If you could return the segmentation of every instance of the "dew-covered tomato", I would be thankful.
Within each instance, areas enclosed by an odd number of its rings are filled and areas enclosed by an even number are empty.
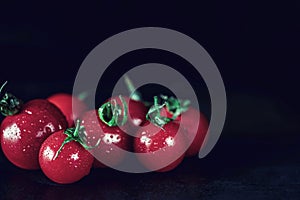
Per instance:
[[[208,121],[204,114],[195,109],[191,107],[189,107],[186,111],[182,113],[174,119],[174,122],[179,124],[185,128],[186,137],[189,144],[190,144],[185,156],[188,157],[194,156],[198,154],[203,143],[206,135],[208,131],[208,125],[209,127]],[[162,113],[166,113],[164,114],[168,117],[172,119],[173,115],[172,113],[168,111],[166,107],[164,107],[161,112]],[[200,119],[196,121],[195,120],[195,119]]]
[[[99,117],[97,110],[90,110],[83,115],[82,120],[82,126],[84,126],[85,130],[87,145],[90,146],[95,146],[98,141],[100,141],[99,145],[95,148],[91,149],[91,151],[95,157],[94,168],[104,167],[108,166],[113,167],[119,164],[123,161],[125,154],[124,150],[130,150],[132,138],[121,129],[117,126],[109,126],[102,121]]]
[[[143,127],[138,130],[134,142],[134,149],[137,154],[138,158],[145,167],[150,170],[155,170],[161,172],[169,171],[173,169],[180,164],[183,159],[186,148],[186,142],[183,130],[179,128],[178,124],[173,122],[169,122],[161,128],[151,123],[149,123]]]
[[[19,108],[18,112],[10,113],[14,115],[5,117],[1,124],[0,130],[1,132],[1,146],[4,154],[10,162],[19,167],[25,169],[39,169],[38,155],[40,147],[44,140],[50,135],[55,132],[66,128],[67,124],[66,120],[64,116],[59,109],[48,101],[43,99],[36,99],[28,102]],[[0,108],[5,110],[10,108],[2,104]]]
[[[47,138],[43,143],[40,149],[39,154],[39,162],[42,170],[45,175],[51,180],[57,183],[63,184],[67,184],[75,182],[80,180],[85,176],[89,174],[92,164],[94,160],[93,156],[79,143],[74,140],[69,141],[62,146],[62,145],[66,140],[68,136],[62,131],[58,131]]]

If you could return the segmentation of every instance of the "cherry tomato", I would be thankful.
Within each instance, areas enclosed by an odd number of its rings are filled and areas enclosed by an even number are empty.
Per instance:
[[[47,98],[47,100],[54,104],[54,105],[60,109],[65,116],[67,120],[68,124],[68,127],[73,127],[74,125],[74,121],[78,119],[81,115],[81,114],[87,110],[87,106],[86,105],[83,101],[76,97],[70,94],[64,93],[57,93],[59,94],[55,94]]]
[[[48,178],[57,183],[63,184],[67,184],[72,183],[78,181],[90,173],[90,169],[91,169],[94,158],[81,144],[75,141],[71,141],[67,143],[59,150],[65,140],[66,140],[67,136],[63,131],[58,131],[47,138],[43,143],[40,149],[39,154],[39,161],[41,168],[43,172]]]
[[[169,122],[161,128],[151,123],[149,123],[143,127],[138,130],[134,142],[134,149],[138,157],[141,162],[147,169],[151,170],[155,170],[161,172],[169,171],[173,169],[180,164],[183,159],[186,148],[186,141],[183,130],[179,129],[179,125],[173,122]]]
[[[38,157],[38,153],[41,145],[45,139],[53,133],[60,130],[67,128],[67,123],[65,118],[59,109],[48,101],[41,99],[36,99],[26,103],[20,108],[19,112],[13,115],[5,117],[1,124],[0,131],[1,129],[1,146],[4,153],[8,160],[18,167],[26,169],[39,169]]]

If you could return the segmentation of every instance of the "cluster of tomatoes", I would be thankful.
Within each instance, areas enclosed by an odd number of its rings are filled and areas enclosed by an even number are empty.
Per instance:
[[[91,168],[100,168],[110,166],[116,166],[122,163],[126,157],[124,152],[133,152],[137,155],[152,155],[148,156],[137,156],[140,163],[151,171],[153,170],[162,172],[172,170],[182,161],[185,156],[194,156],[199,152],[208,128],[208,123],[204,115],[197,110],[187,106],[186,102],[163,96],[159,99],[164,103],[158,104],[158,98],[154,97],[154,102],[151,107],[145,105],[144,101],[137,101],[125,96],[112,97],[106,101],[97,109],[89,110],[84,101],[72,95],[63,93],[55,94],[46,99],[36,99],[23,103],[11,94],[5,93],[0,103],[0,111],[5,117],[1,124],[1,147],[4,154],[10,162],[21,168],[29,170],[41,169],[48,178],[57,183],[65,184],[75,182],[89,174]],[[179,153],[183,152],[162,168],[161,162]],[[164,153],[155,153],[160,151]],[[197,121],[194,119],[202,119]]]

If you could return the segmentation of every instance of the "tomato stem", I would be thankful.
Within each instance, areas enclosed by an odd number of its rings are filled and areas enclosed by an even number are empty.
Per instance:
[[[142,95],[135,87],[132,82],[130,78],[129,79],[128,75],[124,75],[125,83],[130,94],[130,99],[137,101],[139,101],[143,103],[146,107],[150,107],[152,104],[153,103],[143,100]]]
[[[161,128],[166,124],[173,120],[172,119],[167,117],[161,116],[161,112],[162,108],[166,105],[165,102],[163,104],[159,104],[157,96],[154,96],[154,105],[151,107],[146,115],[146,119],[148,120],[155,125]]]
[[[142,101],[142,96],[140,92],[136,89],[131,80],[128,76],[128,75],[125,74],[124,76],[125,82],[126,85],[128,90],[130,93],[130,98],[137,101]]]
[[[1,85],[0,92],[1,92],[3,88],[4,88],[7,83],[7,82],[6,80],[2,86]]]
[[[164,102],[161,104],[159,104],[159,98],[156,96],[154,96],[154,104],[149,110],[146,116],[146,119],[153,123],[153,124],[162,128],[163,126],[171,121],[176,119],[179,115],[188,110],[190,104],[190,100],[181,100],[173,97],[169,97],[164,95],[160,95],[160,99]],[[167,110],[167,111],[171,113],[172,114],[172,118],[161,116],[161,110],[162,110],[165,105]]]
[[[98,109],[98,113],[100,120],[110,127],[115,126],[122,126],[127,122],[128,114],[128,106],[124,98],[120,95],[119,96],[119,97],[121,101],[122,107],[118,104],[117,103],[115,99],[112,99],[112,100],[105,103]],[[122,112],[123,110],[123,114]]]
[[[23,104],[23,102],[10,93],[5,93],[0,102],[0,111],[2,115],[7,116],[13,115],[19,112]],[[7,83],[7,81],[1,86],[0,91],[0,93]]]
[[[84,126],[81,126],[81,121],[79,120],[76,121],[76,125],[75,127],[66,129],[64,132],[67,136],[65,140],[64,140],[62,144],[56,153],[53,159],[54,160],[56,159],[62,150],[65,144],[70,143],[68,142],[74,141],[80,143],[86,150],[91,149],[96,147],[100,144],[100,140],[99,138],[95,146],[88,146],[86,143],[86,138],[84,137],[82,137],[85,136],[85,131]],[[84,135],[82,136],[80,135]]]
[[[165,104],[168,111],[169,112],[172,114],[172,119],[175,120],[178,116],[184,112],[186,112],[189,108],[191,102],[189,101],[191,100],[181,100],[174,97],[168,97],[164,95],[159,96],[165,101]]]

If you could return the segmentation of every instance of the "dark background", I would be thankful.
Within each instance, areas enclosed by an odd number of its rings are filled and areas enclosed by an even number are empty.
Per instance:
[[[0,178],[0,195],[4,198],[13,198],[27,190],[31,191],[29,196],[23,196],[29,199],[38,196],[47,198],[60,196],[64,190],[76,197],[128,198],[133,197],[142,198],[144,193],[151,199],[167,198],[180,199],[184,197],[211,199],[238,199],[242,198],[257,199],[280,198],[297,199],[300,190],[299,153],[299,91],[298,76],[300,44],[300,3],[296,1],[211,1],[135,1],[108,1],[104,2],[43,4],[23,2],[5,4],[0,2],[0,82],[8,81],[7,89],[25,100],[36,98],[44,98],[56,92],[71,92],[76,73],[84,59],[92,49],[105,39],[120,32],[133,28],[148,26],[164,27],[179,31],[198,41],[209,53],[217,65],[223,78],[228,98],[228,109],[226,123],[221,137],[215,148],[206,158],[201,160],[194,158],[185,160],[175,171],[164,174],[151,173],[142,175],[121,173],[111,170],[93,171],[91,176],[72,186],[57,186],[46,179],[41,172],[25,172],[14,167],[1,155]],[[204,96],[201,108],[205,114],[209,115],[209,97],[203,84],[195,84],[201,77],[195,77],[191,68],[185,61],[169,53],[151,50],[134,52],[123,56],[110,66],[110,71],[115,77],[109,75],[103,79],[106,85],[98,102],[108,97],[110,89],[119,76],[132,66],[149,62],[160,62],[184,71],[186,77],[194,83],[196,89]]]

